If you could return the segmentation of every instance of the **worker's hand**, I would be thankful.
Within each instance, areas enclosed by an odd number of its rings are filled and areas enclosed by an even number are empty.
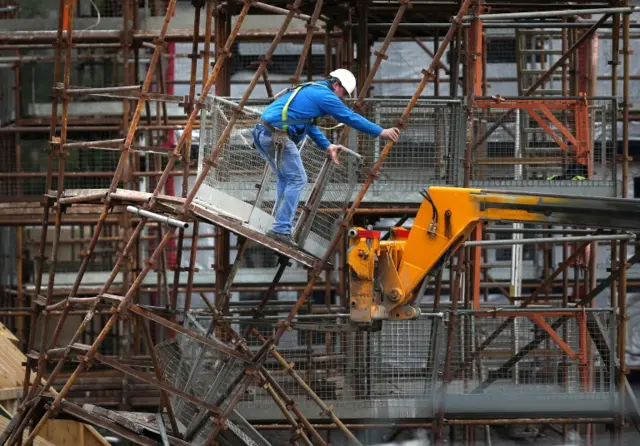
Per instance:
[[[395,128],[391,128],[385,129],[380,133],[380,137],[391,140],[396,143],[399,139],[400,133],[399,129],[394,127]]]
[[[332,144],[327,148],[327,151],[331,159],[336,165],[340,165],[338,158],[338,151],[340,150],[340,146]]]

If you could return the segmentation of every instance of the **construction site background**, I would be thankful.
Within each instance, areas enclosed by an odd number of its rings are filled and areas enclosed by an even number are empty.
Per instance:
[[[532,96],[552,104],[587,96],[593,167],[588,181],[562,185],[545,179],[563,171],[567,159],[544,128],[522,109],[508,118],[487,140],[478,142],[482,133],[507,111],[499,101],[486,110],[470,99],[474,86],[469,56],[470,28],[464,28],[449,46],[376,180],[354,215],[353,224],[386,231],[398,221],[409,228],[426,186],[446,185],[627,198],[640,197],[640,163],[633,158],[640,152],[640,65],[637,14],[631,14],[625,35],[623,14],[614,14]],[[56,36],[61,22],[58,2],[0,0],[0,321],[16,336],[15,345],[25,354],[39,354],[27,347],[28,339],[54,339],[59,348],[70,344],[87,311],[72,311],[56,335],[56,321],[30,331],[36,292],[48,164],[53,158],[51,190],[55,199],[60,165],[51,129],[53,96],[57,94],[57,126],[67,125],[67,142],[121,140],[131,126],[139,90],[74,95],[64,110],[64,87],[95,89],[143,84],[165,20],[168,1],[79,0],[68,3],[75,11],[68,85],[54,86]],[[334,409],[365,445],[406,436],[441,423],[433,409],[408,400],[413,395],[428,392],[471,351],[471,331],[482,339],[505,319],[490,320],[470,313],[463,317],[449,347],[445,335],[448,321],[430,317],[413,322],[388,324],[381,333],[361,335],[297,328],[282,335],[278,350],[295,364],[305,382]],[[384,41],[401,2],[341,2],[326,1],[321,12],[332,20],[330,30],[322,20],[305,59],[306,19],[293,18],[245,106],[260,110],[271,95],[299,81],[323,79],[332,68],[348,67],[358,76],[358,94],[371,68],[375,71],[362,114],[389,127],[397,122],[447,33],[460,5],[443,5],[441,13],[427,14],[419,1],[406,11],[387,48]],[[160,179],[208,75],[237,20],[244,2],[203,1],[201,10],[188,1],[177,1],[149,90],[164,99],[146,101],[134,140],[135,145],[118,188],[150,194]],[[470,261],[457,259],[444,269],[439,281],[425,288],[424,307],[449,310],[454,298],[468,311],[477,292],[484,307],[497,308],[518,303],[517,298],[539,292],[539,284],[550,281],[536,303],[558,308],[587,295],[625,258],[635,255],[635,242],[593,242],[592,255],[584,264],[572,263],[564,274],[549,278],[579,244],[524,244],[520,253],[511,246],[478,248],[479,290],[471,289],[473,271],[463,276],[461,289],[455,289],[456,267]],[[163,315],[203,335],[239,250],[241,238],[223,227],[202,223],[170,236],[156,265],[136,290],[136,303],[169,311]],[[52,304],[70,296],[87,250],[93,254],[75,296],[96,296],[108,279],[140,218],[120,209],[107,215],[96,246],[89,247],[103,206],[94,202],[69,205],[62,217],[58,239],[53,209],[47,231],[41,295],[49,293],[49,263],[54,257]],[[555,29],[527,17],[504,24],[484,22],[482,98],[524,99],[527,91],[602,15],[588,14]],[[212,96],[239,103],[284,21],[286,12],[257,8],[245,18],[210,94],[222,126],[212,134],[219,137],[235,109]],[[66,400],[126,412],[155,413],[163,397],[156,386],[98,362],[76,380]],[[640,367],[640,267],[631,265],[619,280],[598,294],[592,304],[611,333],[625,373]],[[280,266],[274,250],[253,242],[245,251],[231,288],[227,311],[235,331],[243,335]],[[64,171],[64,190],[108,189],[121,156],[121,144],[98,147],[89,143],[67,149]],[[301,314],[320,316],[309,323],[340,322],[348,303],[344,248],[342,244],[313,288]],[[549,393],[540,403],[541,419],[554,397],[547,384],[566,354],[551,342],[542,355],[520,367],[509,383],[494,389],[510,395]],[[583,414],[536,421],[524,408],[520,423],[537,427],[510,433],[542,442],[538,428],[546,424],[562,431],[553,438],[569,439],[572,425],[590,445],[610,439],[604,428],[622,432],[621,420],[597,419],[586,405]],[[141,322],[118,321],[104,338],[98,352],[152,372],[154,368]],[[292,433],[267,391],[250,387],[237,410],[274,445],[289,440]],[[167,232],[160,224],[150,223],[140,232],[126,266],[116,276],[108,293],[123,297]],[[490,411],[500,412],[500,399],[491,407],[465,399],[469,390],[462,379],[451,386],[461,408],[478,406],[469,420],[451,418],[448,428],[467,444],[481,444]],[[162,189],[164,194],[184,197],[192,189],[204,159],[199,121],[187,140],[189,163],[179,160]],[[188,337],[151,320],[150,334],[168,382],[178,388],[188,388],[175,347]],[[298,261],[283,272],[265,314],[283,319],[309,283],[310,271]],[[526,320],[496,342],[491,354],[473,367],[495,369],[532,338],[533,330]],[[301,390],[273,358],[266,365],[313,424],[327,423],[305,390]],[[348,146],[362,154],[368,167],[381,155],[382,144],[352,133]],[[100,309],[76,343],[92,345],[113,313]],[[479,237],[485,240],[512,239],[515,229],[511,224],[485,224]],[[595,382],[618,374],[594,349],[589,363]],[[326,211],[311,229],[312,237],[330,240],[334,228],[333,213]],[[525,224],[523,238],[541,238],[570,228]],[[474,108],[477,149],[468,160],[467,117]],[[442,362],[423,364],[438,329]],[[197,411],[185,400],[171,399],[178,416],[196,418]],[[339,445],[344,433],[336,424],[320,429],[324,439]],[[67,363],[52,385],[59,392],[76,366]],[[17,366],[12,401],[21,401],[24,372]],[[581,384],[577,367],[570,372],[564,391]],[[606,399],[611,388],[595,386],[593,392],[575,392]],[[535,10],[500,1],[498,12]],[[564,124],[573,132],[578,112],[562,114]],[[579,335],[567,328],[567,344],[578,349]],[[449,349],[460,354],[445,369],[444,354]],[[219,179],[218,183],[239,196],[245,190]],[[365,170],[357,173],[355,193],[368,177]],[[595,1],[593,8],[634,6]],[[305,14],[311,15],[316,2],[302,2]],[[249,346],[256,352],[262,341],[250,335]],[[249,124],[238,123],[235,139]],[[267,338],[274,329],[267,325],[261,332]],[[293,81],[302,56],[306,63]],[[234,4],[231,16],[225,14],[227,3]],[[266,2],[283,9],[288,2]],[[219,10],[208,22],[206,11]],[[241,167],[256,168],[243,158]],[[561,8],[544,3],[538,9]],[[514,283],[514,267],[522,279]]]

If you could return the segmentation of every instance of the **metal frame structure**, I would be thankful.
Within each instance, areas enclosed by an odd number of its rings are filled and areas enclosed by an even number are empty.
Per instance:
[[[362,5],[346,9],[332,1],[259,2],[248,0],[234,2],[235,8],[226,11],[221,1],[205,0],[195,11],[194,30],[188,33],[169,30],[176,0],[168,0],[162,28],[156,34],[131,29],[136,22],[131,0],[123,2],[124,32],[74,31],[74,1],[60,0],[58,29],[55,37],[49,32],[24,32],[0,36],[1,49],[26,49],[56,41],[54,90],[50,126],[21,119],[19,94],[16,99],[14,124],[0,129],[16,138],[17,164],[20,171],[20,134],[32,131],[48,131],[50,147],[40,225],[41,233],[30,312],[19,263],[16,305],[3,314],[17,318],[16,328],[23,333],[27,316],[30,321],[22,405],[0,438],[1,444],[16,444],[26,429],[33,440],[48,418],[67,415],[100,426],[140,444],[158,444],[134,423],[127,425],[73,404],[67,399],[75,384],[98,363],[122,372],[124,389],[129,378],[148,383],[160,394],[160,407],[167,413],[156,425],[163,444],[188,444],[196,430],[181,432],[173,405],[179,397],[201,407],[200,424],[211,424],[204,444],[213,444],[218,434],[227,433],[237,405],[250,385],[264,387],[289,424],[253,425],[260,430],[292,430],[293,441],[309,444],[329,444],[329,430],[338,429],[353,445],[362,442],[352,431],[380,426],[398,430],[431,427],[438,442],[444,437],[444,426],[464,426],[463,438],[472,443],[478,435],[474,426],[510,423],[562,424],[567,437],[569,424],[584,424],[587,442],[594,440],[594,423],[614,424],[614,437],[620,442],[627,405],[625,352],[627,269],[639,259],[627,255],[629,241],[611,241],[611,276],[597,285],[592,260],[580,285],[580,265],[571,262],[598,240],[592,238],[569,254],[571,243],[564,241],[562,264],[535,284],[529,297],[504,293],[512,300],[523,298],[521,309],[539,301],[554,287],[562,289],[562,304],[553,309],[556,322],[546,324],[539,309],[488,312],[485,316],[528,317],[544,330],[496,371],[494,379],[515,366],[549,337],[569,356],[581,359],[583,383],[589,385],[587,336],[601,349],[618,350],[607,358],[617,358],[616,383],[620,393],[618,411],[607,417],[480,419],[451,419],[441,406],[431,421],[394,423],[342,423],[331,406],[325,403],[277,348],[285,333],[295,327],[297,315],[339,314],[346,304],[343,235],[352,220],[384,215],[410,216],[416,210],[412,204],[373,208],[362,206],[364,196],[382,171],[394,143],[388,142],[365,173],[365,180],[349,206],[326,254],[319,259],[299,253],[194,204],[194,197],[260,80],[272,96],[268,66],[282,39],[299,39],[305,44],[292,81],[299,81],[310,58],[312,40],[336,41],[335,63],[354,68],[358,76],[359,93],[353,109],[363,111],[380,65],[388,58],[391,42],[402,34],[420,43],[412,24],[426,23],[425,14],[450,17],[419,2],[403,0],[389,5]],[[498,2],[490,12],[482,1],[465,0],[451,22],[432,27],[437,49],[397,123],[402,128],[429,83],[439,89],[441,68],[450,73],[451,91],[461,88],[469,102],[463,184],[469,186],[472,152],[499,126],[498,122],[477,140],[472,133],[478,107],[487,107],[483,31],[501,11],[517,11],[523,19],[537,17],[516,3]],[[487,274],[481,245],[460,247],[444,276],[440,273],[433,289],[433,312],[447,312],[441,391],[458,376],[467,376],[469,364],[508,326],[504,325],[469,355],[470,361],[453,369],[454,332],[469,329],[463,311],[482,309],[481,293],[500,286]],[[227,63],[235,41],[274,38],[209,158],[191,186],[190,140],[209,92],[229,97],[230,71]],[[172,339],[182,336],[206,351],[212,351],[244,366],[214,403],[165,382],[156,348],[158,327]],[[622,52],[615,38],[612,66],[623,65],[622,117],[622,197],[629,197],[629,76],[630,8],[610,8],[602,2],[604,16],[578,37],[568,28],[561,30],[568,43],[561,58],[521,97],[513,101],[515,108],[550,109],[554,101],[541,102],[531,97],[552,73],[565,66],[582,44],[612,17],[613,36],[622,33]],[[261,300],[253,304],[251,322],[242,333],[233,329],[229,320],[231,291],[243,288],[233,282],[251,240],[276,252],[280,262],[272,282],[263,284]],[[122,49],[124,86],[103,88],[72,87],[72,49],[97,42]],[[195,260],[205,224],[215,225],[215,301],[207,301],[212,319],[204,334],[181,325],[189,313],[192,295],[210,290],[194,286]],[[65,159],[71,151],[92,147],[120,151],[116,171],[103,174],[111,183],[104,190],[74,191],[64,186],[74,172],[66,172]],[[72,220],[95,224],[72,288],[63,290],[55,285],[62,226]],[[615,344],[587,323],[589,312],[569,311],[569,268],[576,286],[583,285],[587,293],[578,303],[586,307],[605,287],[611,290],[611,307],[620,312]],[[162,63],[171,41],[192,41],[189,97],[173,96]],[[105,284],[95,288],[82,285],[92,258],[109,225],[120,225],[118,258]],[[123,117],[117,124],[74,118],[68,113],[73,99],[99,96],[123,99]],[[310,419],[265,366],[266,360],[276,361],[322,412],[323,424]],[[254,9],[286,17],[276,33],[242,33],[242,23]],[[371,27],[387,31],[374,60],[352,58],[354,42],[360,54],[368,52],[371,34],[355,33],[379,13],[393,22]],[[156,270],[167,305],[143,305],[138,302],[146,276]],[[279,285],[291,259],[309,266],[308,281],[294,286]],[[574,317],[579,322],[581,349],[574,352],[555,330]],[[101,346],[113,329],[137,347],[123,347],[118,358],[100,352]],[[74,141],[69,133],[78,131],[124,130],[124,137],[94,141]],[[153,50],[142,85],[131,59],[143,46]],[[269,313],[287,313],[267,338],[256,328]],[[275,290],[287,288],[301,292],[293,305],[269,302]],[[73,315],[85,315],[67,346],[58,345],[64,329]],[[78,363],[57,396],[51,397],[46,390],[59,382],[66,361]],[[168,119],[167,104],[181,104],[188,116],[186,122]],[[136,246],[145,236],[156,240],[148,259],[142,259]],[[34,223],[34,219],[15,219],[19,261],[25,234],[20,222]],[[129,358],[140,352],[147,352],[150,372],[133,365]],[[240,244],[233,264],[229,259],[229,232],[239,234]],[[287,28],[295,17],[308,21],[305,33],[288,33]],[[169,281],[167,247],[175,245],[173,284]],[[141,172],[138,153],[147,152],[153,168]],[[136,191],[135,178],[149,178],[150,192]],[[35,174],[17,172],[0,176],[16,180],[16,185]],[[325,291],[325,307],[310,302],[313,291]],[[197,60],[203,60],[202,90],[196,91]],[[182,176],[182,191],[166,192],[174,177]],[[183,130],[175,145],[168,143],[162,133]],[[563,99],[585,118],[584,102]],[[338,263],[339,283],[332,283],[329,262]],[[612,70],[612,96],[618,96],[618,71]],[[473,239],[480,240],[492,229],[478,226]],[[16,55],[16,92],[19,88],[19,68],[24,56]],[[257,349],[248,348],[249,334],[261,341]],[[333,289],[341,296],[341,306],[329,301]],[[448,291],[451,302],[446,308],[440,301],[443,291]],[[448,67],[441,59],[450,46],[452,60]],[[348,23],[339,30],[332,28],[338,16]],[[184,241],[191,240],[190,258],[184,258]],[[185,292],[185,308],[178,308],[178,294]],[[150,112],[153,102],[159,104],[155,123]],[[347,127],[338,138],[345,145],[350,131]],[[45,258],[52,228],[53,234],[50,258]],[[206,32],[200,36],[202,13],[206,18]],[[140,132],[146,132],[148,142],[139,145]],[[116,289],[112,285],[120,273],[123,284]],[[144,230],[151,226],[158,228],[151,238]],[[573,16],[587,13],[578,9],[562,15]],[[324,32],[319,32],[318,19],[328,24]],[[165,166],[154,153],[167,154]],[[95,332],[95,318],[106,316]],[[187,285],[180,284],[182,272],[187,273]],[[463,54],[464,40],[473,51]],[[244,424],[255,441],[256,432]],[[549,3],[548,10],[564,6]],[[465,72],[457,73],[461,61]],[[437,30],[447,30],[443,39]]]

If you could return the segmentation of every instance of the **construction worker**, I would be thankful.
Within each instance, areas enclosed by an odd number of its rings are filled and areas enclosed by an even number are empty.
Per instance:
[[[399,138],[399,130],[395,128],[385,129],[354,112],[341,101],[346,95],[351,96],[356,86],[356,80],[352,73],[345,69],[338,69],[330,73],[328,78],[322,81],[304,83],[281,92],[276,98],[263,112],[260,120],[253,129],[254,147],[269,164],[277,176],[275,212],[275,223],[265,235],[292,246],[296,246],[291,233],[299,199],[307,182],[307,176],[303,166],[298,146],[307,134],[320,149],[326,151],[334,163],[339,164],[337,153],[340,147],[330,142],[316,125],[324,116],[329,115],[339,122],[371,136],[384,138],[397,142]]]

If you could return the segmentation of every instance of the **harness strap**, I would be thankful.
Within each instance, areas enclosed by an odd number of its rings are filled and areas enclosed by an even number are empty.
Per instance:
[[[282,128],[288,134],[288,129],[290,125],[305,124],[312,124],[316,125],[322,120],[318,117],[307,120],[288,121],[288,110],[291,103],[298,93],[299,91],[308,86],[314,85],[329,88],[325,85],[320,83],[314,82],[306,82],[299,85],[293,88],[293,92],[286,102],[282,110],[281,118]]]

